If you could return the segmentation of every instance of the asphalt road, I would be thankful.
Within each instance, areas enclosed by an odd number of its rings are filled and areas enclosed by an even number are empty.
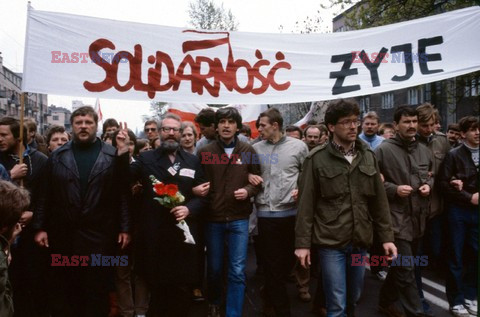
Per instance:
[[[263,283],[263,276],[256,273],[256,266],[255,257],[252,246],[249,247],[247,266],[247,288],[244,306],[244,316],[262,316],[262,304],[259,291]],[[452,316],[449,312],[445,292],[444,279],[432,271],[424,270],[422,274],[424,286],[424,293],[426,298],[431,305],[434,314],[438,317]],[[378,312],[377,305],[380,290],[382,283],[367,270],[365,278],[364,290],[356,311],[356,316],[361,317],[369,317],[386,316]],[[292,316],[304,317],[317,316],[311,312],[311,303],[303,303],[298,299],[295,285],[292,281],[288,286],[292,310]],[[207,302],[195,303],[191,311],[190,317],[203,317],[207,316]],[[315,294],[317,280],[313,277],[310,283],[311,295]]]

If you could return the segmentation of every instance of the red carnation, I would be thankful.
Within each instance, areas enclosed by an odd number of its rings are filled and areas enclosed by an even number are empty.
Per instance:
[[[168,185],[166,186],[162,183],[156,183],[154,186],[154,191],[155,191],[157,195],[161,196],[166,194],[166,188]]]
[[[165,187],[165,192],[167,195],[172,197],[176,195],[178,191],[178,186],[174,184],[167,184]]]

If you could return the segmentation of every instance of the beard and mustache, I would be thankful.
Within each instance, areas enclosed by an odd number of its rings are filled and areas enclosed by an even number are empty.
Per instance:
[[[172,138],[167,138],[165,139],[161,138],[161,140],[160,149],[161,149],[169,153],[172,153],[176,151],[180,146],[179,140]]]

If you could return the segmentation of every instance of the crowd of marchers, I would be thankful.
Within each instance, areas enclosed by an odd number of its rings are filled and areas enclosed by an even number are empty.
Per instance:
[[[305,127],[285,126],[280,112],[273,107],[261,113],[256,122],[258,137],[252,139],[249,125],[243,125],[240,113],[233,107],[201,110],[193,122],[184,122],[175,114],[167,113],[161,121],[149,120],[144,123],[144,140],[112,118],[104,121],[101,137],[97,137],[98,115],[91,106],[77,108],[71,115],[72,133],[59,126],[52,126],[44,136],[39,135],[34,121],[28,119],[22,127],[16,118],[0,117],[0,317],[188,316],[194,302],[208,301],[208,317],[235,317],[243,315],[248,247],[254,248],[258,274],[263,275],[261,295],[264,316],[292,316],[286,281],[293,279],[297,286],[299,300],[312,303],[312,312],[319,316],[353,316],[363,288],[366,264],[370,263],[371,274],[382,281],[377,309],[386,316],[434,316],[430,304],[423,294],[422,269],[438,271],[446,280],[446,294],[452,316],[477,315],[478,263],[478,217],[479,129],[477,117],[468,116],[451,125],[442,134],[439,113],[431,104],[396,107],[391,123],[381,123],[375,111],[361,115],[356,101],[340,99],[330,102],[321,123],[311,122]],[[311,294],[309,286],[314,278],[317,282],[316,294]],[[376,259],[382,259],[382,265],[372,265]]]

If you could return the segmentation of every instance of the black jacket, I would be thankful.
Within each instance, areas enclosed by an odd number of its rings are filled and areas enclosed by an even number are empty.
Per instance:
[[[43,187],[44,191],[34,215],[34,228],[48,233],[50,247],[52,251],[64,254],[83,254],[100,253],[105,256],[114,253],[118,233],[130,231],[130,221],[127,203],[129,190],[127,181],[128,169],[128,154],[121,157],[116,156],[116,149],[109,145],[102,142],[102,147],[90,174],[87,191],[83,200],[80,193],[80,184],[78,171],[72,148],[72,141],[52,153],[47,162]]]
[[[25,151],[24,156],[23,162],[26,164],[28,169],[27,174],[23,179],[23,185],[29,192],[31,196],[31,200],[30,211],[34,210],[39,198],[40,190],[44,173],[44,168],[48,159],[46,155],[38,151],[37,149],[29,147],[27,151]],[[0,163],[4,166],[6,170],[10,171],[18,162],[18,155],[12,155],[8,153],[4,152],[0,154]]]
[[[151,151],[143,152],[130,166],[132,183],[138,181],[142,184],[143,190],[134,208],[137,232],[135,244],[135,269],[152,284],[165,283],[184,285],[191,283],[198,279],[197,252],[197,245],[188,244],[184,243],[183,231],[176,227],[177,222],[169,210],[153,199],[157,196],[153,190],[153,186],[150,179],[150,175],[165,184],[176,184],[180,192],[185,198],[184,205],[189,208],[190,214],[185,220],[189,226],[192,234],[198,243],[198,219],[207,204],[206,199],[194,196],[192,188],[205,181],[199,159],[195,156],[182,150],[178,150],[174,164],[170,160],[167,153],[160,148]]]
[[[471,203],[471,199],[473,194],[479,191],[479,185],[478,183],[479,171],[477,166],[476,168],[472,159],[470,150],[463,144],[451,150],[446,156],[440,168],[438,178],[438,182],[441,190],[444,194],[445,198],[448,203],[457,205],[461,207],[474,208],[479,208]],[[463,183],[463,187],[462,191],[458,191],[449,184],[452,179],[460,179]]]

